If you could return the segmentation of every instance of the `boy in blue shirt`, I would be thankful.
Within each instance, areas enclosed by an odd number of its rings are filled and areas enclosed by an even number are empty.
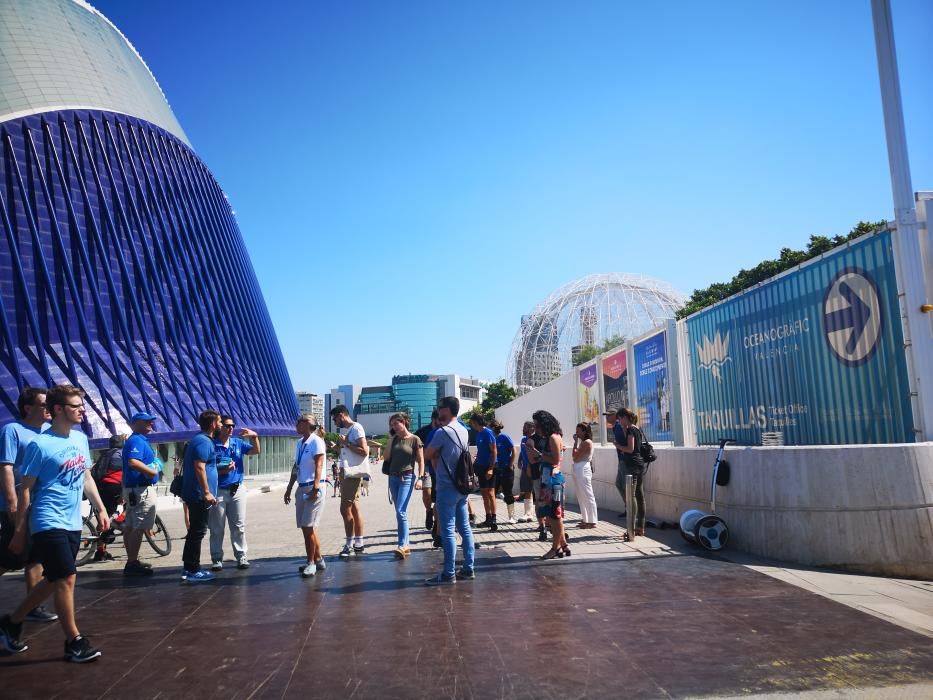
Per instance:
[[[10,544],[11,552],[21,552],[25,546],[26,518],[30,525],[33,556],[43,565],[44,577],[11,614],[0,618],[0,643],[11,653],[22,653],[29,647],[20,640],[22,624],[28,612],[53,594],[65,637],[65,660],[79,663],[91,661],[102,655],[76,627],[74,607],[75,559],[79,547],[82,522],[80,507],[83,492],[100,514],[101,529],[109,529],[109,520],[91,474],[92,463],[87,437],[75,427],[83,421],[85,411],[82,391],[70,385],[60,385],[48,392],[46,402],[52,417],[51,428],[33,440],[26,449],[23,461],[16,532]]]
[[[496,463],[495,491],[501,490],[503,494],[503,499],[507,507],[508,517],[508,524],[516,524],[514,512],[514,467],[517,455],[513,440],[503,432],[504,425],[496,419],[490,425],[496,436],[496,452],[497,456]]]
[[[494,532],[499,529],[496,521],[495,482],[495,468],[497,456],[497,450],[495,434],[487,425],[486,419],[482,414],[474,413],[470,419],[471,426],[476,433],[476,459],[474,468],[481,492],[486,516],[485,522],[479,524],[480,527],[488,527]]]
[[[0,430],[0,573],[23,568],[27,594],[42,579],[42,567],[27,550],[20,555],[9,552],[9,544],[13,537],[16,527],[16,513],[19,505],[16,491],[22,480],[22,463],[26,448],[41,432],[49,427],[48,421],[50,417],[46,404],[47,388],[27,387],[20,394],[17,403],[20,420],[6,424]],[[59,618],[56,614],[39,606],[27,615],[28,621],[52,622]]]

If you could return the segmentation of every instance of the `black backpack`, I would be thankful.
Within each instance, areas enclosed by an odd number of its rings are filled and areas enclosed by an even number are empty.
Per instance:
[[[453,472],[441,453],[441,459],[450,477],[459,493],[463,495],[468,495],[475,492],[478,488],[478,480],[475,474],[472,455],[457,435],[457,438],[461,451]],[[440,428],[452,443],[454,443],[448,432],[444,428]]]
[[[640,442],[639,453],[646,466],[653,462],[658,458],[653,447],[647,440],[642,430],[638,429],[640,436]]]
[[[101,454],[92,466],[91,474],[96,484],[100,484],[103,478],[108,471],[112,456],[121,448],[110,448]]]

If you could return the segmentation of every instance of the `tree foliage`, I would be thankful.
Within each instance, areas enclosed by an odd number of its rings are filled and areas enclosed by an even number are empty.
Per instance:
[[[763,261],[750,270],[741,269],[728,283],[715,283],[704,289],[695,290],[684,307],[676,313],[677,319],[681,319],[751,287],[833,249],[835,247],[885,226],[887,222],[883,221],[873,223],[861,221],[847,234],[830,237],[815,235],[811,235],[806,250],[781,249],[779,258]]]
[[[603,342],[601,346],[590,344],[585,344],[580,347],[573,359],[573,366],[578,366],[593,359],[599,355],[622,345],[627,341],[623,335],[615,335]]]

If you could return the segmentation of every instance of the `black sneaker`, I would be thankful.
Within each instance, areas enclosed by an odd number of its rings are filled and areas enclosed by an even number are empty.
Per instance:
[[[498,530],[498,525],[497,521],[494,520],[489,523],[490,532],[497,532]]]
[[[349,545],[345,545],[341,550],[338,555],[340,559],[346,559],[350,557],[353,551]]]
[[[434,548],[441,548],[442,546],[442,540],[438,537],[434,538],[433,537],[432,546]]]
[[[127,563],[124,568],[123,573],[124,576],[130,577],[134,576],[139,577],[151,576],[154,572],[151,567],[146,567],[138,561]]]
[[[355,555],[361,555],[364,553],[365,547],[365,546],[361,544],[359,545],[354,544],[352,548]]]
[[[539,529],[538,540],[542,542],[546,542],[548,540],[548,536],[546,531],[542,528],[543,529]]]
[[[86,637],[80,635],[69,641],[65,642],[65,652],[64,657],[66,661],[77,663],[84,663],[92,661],[101,656],[101,652],[92,646]]]
[[[29,647],[21,640],[22,624],[13,624],[8,614],[4,615],[0,620],[0,645],[8,652],[12,654],[18,654],[26,651]]]
[[[58,620],[59,616],[55,613],[48,611],[44,606],[38,606],[27,614],[25,619],[32,622],[36,622],[49,623]]]
[[[96,562],[112,561],[114,559],[113,555],[109,552],[105,550],[98,550],[95,554],[93,560]]]
[[[471,568],[463,567],[456,572],[456,578],[459,580],[473,580],[476,578],[475,571]]]

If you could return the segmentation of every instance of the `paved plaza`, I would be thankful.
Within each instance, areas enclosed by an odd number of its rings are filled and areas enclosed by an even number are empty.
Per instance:
[[[46,697],[391,698],[529,698],[686,697],[811,693],[816,697],[932,697],[933,688],[933,592],[928,584],[787,568],[728,553],[731,560],[707,555],[681,541],[677,532],[653,530],[634,547],[622,541],[616,513],[605,513],[597,530],[574,530],[578,515],[569,513],[572,558],[540,562],[548,545],[538,542],[532,525],[501,526],[498,533],[480,532],[476,580],[439,588],[424,588],[422,580],[438,572],[442,558],[423,529],[423,507],[412,498],[413,553],[407,561],[393,560],[394,517],[381,481],[363,501],[368,538],[366,554],[344,562],[334,557],[344,539],[336,499],[329,498],[321,534],[329,568],[311,580],[297,576],[302,550],[292,508],[282,504],[282,482],[249,481],[248,535],[252,568],[239,572],[230,560],[215,582],[191,587],[179,583],[183,522],[180,508],[164,509],[162,515],[176,541],[169,557],[148,559],[158,570],[150,580],[122,578],[123,546],[113,546],[116,562],[80,568],[76,594],[79,626],[104,653],[100,661],[80,667],[61,662],[62,636],[58,625],[26,624],[27,653],[0,659],[0,697]],[[0,578],[0,610],[9,610],[23,590],[20,576]]]

